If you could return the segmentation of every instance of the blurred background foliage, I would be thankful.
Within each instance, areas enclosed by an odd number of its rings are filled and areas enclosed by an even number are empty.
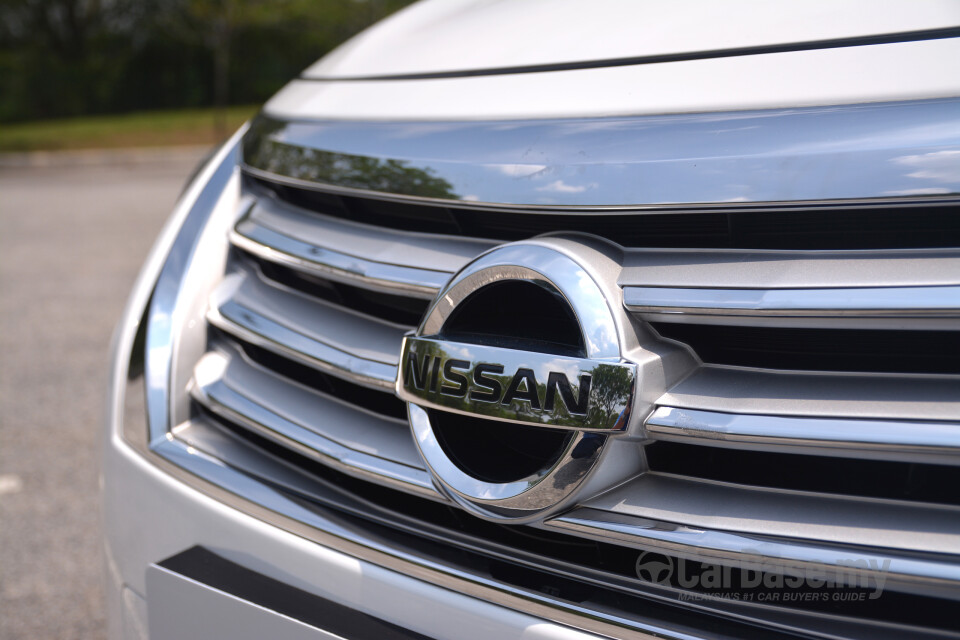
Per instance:
[[[314,61],[363,28],[408,4],[411,0],[0,0],[0,124],[83,115],[216,106],[218,130],[228,126],[225,106],[260,103]]]

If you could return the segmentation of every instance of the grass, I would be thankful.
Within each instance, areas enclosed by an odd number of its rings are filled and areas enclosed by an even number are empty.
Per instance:
[[[119,115],[83,117],[9,124],[0,124],[0,152],[13,152],[53,150],[211,144],[218,141],[214,109],[197,109],[139,112]],[[256,112],[256,106],[240,106],[227,108],[227,133],[231,133]]]

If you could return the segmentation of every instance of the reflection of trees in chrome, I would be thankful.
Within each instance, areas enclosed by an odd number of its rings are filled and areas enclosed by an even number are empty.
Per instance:
[[[571,413],[571,408],[561,399],[559,391],[554,389],[555,396],[554,411],[543,410],[548,391],[547,381],[537,381],[537,395],[540,401],[537,408],[532,402],[516,399],[506,405],[502,403],[481,407],[474,404],[470,409],[486,415],[496,415],[513,419],[573,427],[612,428],[628,408],[633,386],[633,375],[628,368],[605,364],[598,364],[587,372],[591,378],[589,386],[581,384],[583,379],[569,381],[573,394],[578,400],[585,387],[589,395],[586,415]],[[497,376],[503,389],[507,389],[513,379],[512,375]]]
[[[526,422],[578,428],[611,429],[627,417],[634,384],[633,368],[617,363],[589,363],[580,359],[575,367],[558,365],[540,369],[538,378],[534,367],[512,365],[508,368],[503,364],[482,359],[468,348],[448,348],[444,343],[430,338],[410,338],[405,343],[400,375],[405,391],[431,404],[483,416]]]
[[[345,154],[291,145],[273,137],[287,124],[262,117],[254,123],[244,142],[244,161],[250,166],[281,175],[307,181],[360,189],[415,196],[456,199],[452,184],[436,176],[430,168],[411,167],[406,161]]]
[[[430,342],[417,342],[414,349],[405,354],[405,358],[401,365],[404,369],[403,376],[406,386],[411,388],[411,390],[418,389],[422,391],[430,389],[432,373],[431,367],[438,361],[443,359],[447,356],[438,344]]]
[[[431,387],[425,397],[438,404],[480,415],[536,423],[575,427],[612,428],[628,408],[634,379],[628,368],[601,364],[586,372],[591,378],[589,386],[582,384],[583,379],[569,381],[573,396],[579,401],[581,392],[589,392],[586,415],[573,413],[557,388],[553,390],[555,400],[552,411],[545,410],[545,401],[548,395],[548,382],[536,380],[536,402],[531,399],[532,394],[522,393],[508,402],[505,396],[514,378],[513,372],[500,374],[484,373],[486,381],[482,387],[475,381],[473,367],[463,373],[470,381],[470,393],[463,397],[445,394],[439,390],[446,386],[453,389],[457,385],[446,380],[440,370],[438,382],[429,380],[425,386]],[[442,358],[442,353],[429,348],[419,353]],[[479,395],[494,395],[499,399],[495,401],[482,401],[475,398]],[[528,391],[529,377],[520,383],[520,392]],[[422,372],[429,378],[434,365],[432,363]],[[418,359],[418,366],[423,367],[423,361]]]
[[[629,400],[632,394],[634,377],[629,369],[624,367],[599,364],[590,371],[593,377],[590,402],[586,423],[592,427],[603,427],[610,428],[621,419],[622,414],[629,409]]]
[[[548,391],[547,381],[537,381],[537,393],[541,408],[534,407],[532,402],[521,400],[514,400],[507,405],[501,404],[479,410],[486,415],[498,415],[514,419],[565,426],[599,428],[612,428],[628,410],[633,387],[633,375],[627,367],[604,364],[598,364],[587,372],[590,377],[589,386],[581,384],[585,380],[570,381],[573,394],[579,401],[581,391],[589,392],[586,415],[571,413],[571,408],[561,398],[557,389],[553,390],[556,395],[553,412],[542,410]],[[504,389],[511,383],[512,375],[498,376]],[[474,405],[473,410],[479,409]]]
[[[472,393],[463,398],[456,398],[440,395],[431,397],[441,404],[480,415],[537,423],[549,423],[570,426],[582,425],[583,416],[571,415],[559,397],[555,404],[555,410],[551,412],[544,411],[543,407],[547,393],[547,383],[537,380],[535,386],[536,402],[520,396],[533,396],[525,392],[529,391],[529,377],[520,383],[518,396],[504,404],[504,398],[514,379],[514,372],[501,374],[485,373],[484,377],[491,383],[478,386],[473,375],[474,368],[471,368],[467,375],[471,382],[470,387]],[[492,389],[496,392],[497,401],[479,401],[471,395],[486,394]],[[578,399],[580,391],[579,385],[572,384],[573,392]]]

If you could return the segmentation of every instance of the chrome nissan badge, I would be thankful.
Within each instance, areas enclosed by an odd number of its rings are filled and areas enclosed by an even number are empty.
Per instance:
[[[469,344],[430,337],[406,336],[404,342],[402,356],[402,398],[423,406],[507,422],[530,423],[549,427],[601,432],[622,429],[627,418],[634,380],[634,366],[622,363],[611,363],[517,349]]]
[[[542,517],[568,503],[597,465],[608,439],[624,432],[630,420],[637,383],[637,366],[622,357],[613,305],[584,267],[562,249],[531,241],[498,247],[482,255],[459,272],[438,295],[416,332],[404,338],[396,388],[397,395],[408,403],[409,419],[418,448],[435,480],[448,495],[474,513],[491,519],[514,520]]]

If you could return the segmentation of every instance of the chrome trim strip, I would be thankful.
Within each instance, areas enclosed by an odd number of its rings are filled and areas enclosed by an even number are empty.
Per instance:
[[[841,207],[846,210],[960,205],[960,194],[845,198],[830,198],[793,201],[722,202],[662,203],[626,205],[619,204],[599,205],[519,204],[465,200],[452,200],[427,196],[408,195],[340,185],[314,182],[264,170],[241,162],[240,167],[243,174],[263,181],[310,191],[414,205],[444,207],[455,206],[459,209],[470,210],[538,214],[570,214],[637,215],[667,213],[685,214],[692,213],[716,213],[751,212],[774,213],[813,211],[827,207]]]
[[[348,448],[322,435],[293,422],[256,403],[230,387],[222,380],[216,380],[203,384],[193,384],[191,394],[195,400],[215,414],[239,424],[253,432],[307,457],[345,474],[395,489],[440,501],[445,501],[434,488],[428,473],[424,470]]]
[[[545,528],[602,541],[613,542],[640,549],[656,549],[662,552],[703,562],[741,566],[776,567],[787,575],[810,576],[829,578],[844,574],[854,583],[863,578],[873,580],[872,584],[892,584],[914,593],[921,593],[956,599],[960,598],[960,565],[952,563],[886,554],[882,551],[853,550],[774,539],[760,539],[729,532],[694,529],[672,523],[650,521],[584,507],[544,522]],[[859,564],[850,566],[854,555]]]
[[[860,204],[956,202],[960,181],[927,178],[910,160],[960,147],[960,98],[718,113],[701,113],[652,116],[480,122],[282,121],[261,115],[253,123],[243,145],[243,169],[247,174],[286,184],[335,193],[435,205],[537,211],[635,211],[714,206],[724,210],[751,208],[796,208],[826,202]],[[946,194],[949,198],[929,198],[910,194]],[[688,179],[695,170],[698,180]]]
[[[864,316],[897,318],[918,316],[949,317],[960,317],[960,286],[874,287],[818,289],[758,289],[682,288],[627,286],[623,288],[624,305],[630,311],[639,314],[683,314],[800,317]]]
[[[328,345],[282,325],[262,315],[255,310],[231,300],[226,300],[218,306],[212,306],[207,313],[207,320],[214,326],[240,339],[359,385],[378,390],[392,392],[395,384],[397,365],[366,359]]]
[[[933,464],[960,465],[960,423],[945,423],[829,418],[820,418],[733,414],[660,406],[646,420],[646,430],[653,439],[719,447],[858,458],[882,459]]]
[[[245,218],[230,232],[229,239],[233,245],[269,262],[280,264],[307,273],[376,291],[425,299],[432,299],[452,274],[448,272],[377,262],[332,249],[318,246],[290,237]]]
[[[170,390],[173,372],[175,325],[174,311],[188,267],[210,217],[231,180],[239,174],[238,165],[241,155],[242,138],[248,130],[248,125],[244,125],[221,147],[197,176],[178,202],[171,220],[150,255],[150,261],[138,280],[134,295],[145,295],[146,349],[152,364],[146,370],[146,400],[150,441],[165,438],[171,425],[172,404]],[[148,283],[146,275],[148,268],[156,270]],[[148,287],[142,294],[139,289]]]

